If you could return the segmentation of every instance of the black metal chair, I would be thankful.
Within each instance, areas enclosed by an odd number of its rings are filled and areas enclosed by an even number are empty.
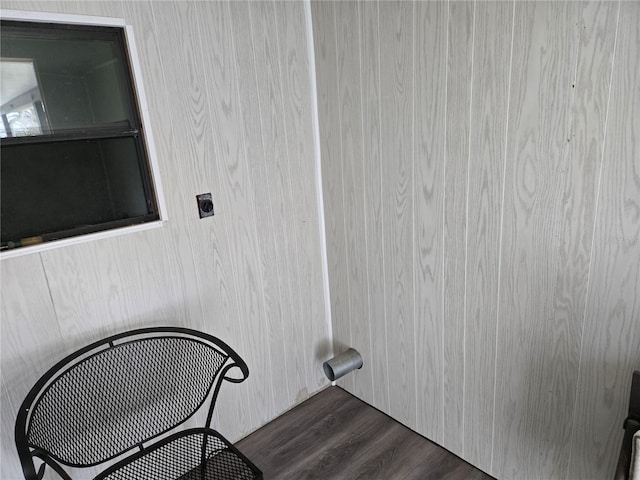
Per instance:
[[[614,476],[614,480],[626,480],[630,478],[630,467],[632,455],[632,441],[633,437],[640,429],[640,371],[633,372],[628,411],[628,415],[623,423],[624,434],[617,465],[616,472]]]
[[[96,467],[99,472],[95,480],[153,479],[212,480],[227,480],[262,479],[262,473],[221,434],[210,428],[214,407],[222,382],[240,383],[248,377],[248,366],[229,346],[211,335],[185,328],[159,327],[134,330],[109,337],[82,348],[56,364],[31,389],[19,410],[15,428],[15,441],[26,480],[42,479],[47,465],[66,480],[71,480],[70,468]],[[198,412],[207,413],[204,427],[185,429],[184,423]],[[231,369],[239,370],[242,376],[238,378],[229,375]]]

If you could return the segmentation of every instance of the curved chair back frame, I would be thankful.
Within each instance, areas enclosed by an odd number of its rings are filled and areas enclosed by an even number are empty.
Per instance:
[[[210,428],[214,406],[223,380],[239,384],[248,377],[248,367],[236,352],[216,337],[191,329],[175,327],[153,327],[124,332],[95,342],[69,355],[46,372],[28,393],[18,412],[15,428],[15,441],[25,477],[30,480],[41,476],[45,463],[65,478],[70,478],[62,466],[85,467],[100,465],[137,448],[141,450],[151,441],[177,428],[198,412],[209,400],[205,428]],[[234,368],[240,368],[241,378],[229,377],[228,372]],[[33,457],[45,462],[37,474]]]

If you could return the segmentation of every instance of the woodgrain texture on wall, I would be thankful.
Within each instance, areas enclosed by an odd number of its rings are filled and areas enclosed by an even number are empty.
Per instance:
[[[603,479],[613,475],[632,370],[640,368],[640,24],[640,3],[634,2],[334,2],[312,2],[318,86],[319,113],[334,337],[336,348],[350,344],[364,354],[365,367],[344,379],[342,386],[499,479]]]
[[[28,2],[6,0],[1,8],[123,17],[134,29],[170,219],[162,228],[9,259],[2,261],[2,365],[2,479],[21,478],[12,435],[16,411],[31,384],[57,359],[92,340],[131,328],[152,325],[192,326],[223,338],[246,359],[251,373],[247,382],[222,389],[216,421],[217,428],[236,441],[327,384],[320,365],[328,353],[329,339],[324,306],[319,224],[316,201],[311,99],[304,4],[265,2]],[[212,191],[216,216],[202,220],[198,219],[195,194]]]

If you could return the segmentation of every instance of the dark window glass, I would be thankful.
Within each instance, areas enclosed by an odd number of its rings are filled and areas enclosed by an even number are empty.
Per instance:
[[[159,218],[140,117],[127,54],[123,28],[113,28],[2,21],[0,60],[1,89],[0,108],[2,119],[0,130],[1,201],[0,205],[1,247],[5,249],[155,220]]]

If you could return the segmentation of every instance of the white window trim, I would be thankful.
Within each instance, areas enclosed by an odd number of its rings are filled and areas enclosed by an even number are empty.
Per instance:
[[[150,119],[147,100],[132,26],[126,24],[124,19],[109,17],[41,12],[10,10],[0,10],[0,19],[7,20],[84,25],[120,27],[124,29],[127,48],[133,76],[133,87],[136,91],[145,138],[151,177],[151,181],[154,187],[160,219],[156,221],[92,233],[4,251],[0,253],[0,260],[92,241],[132,233],[139,232],[163,226],[168,220],[167,211]]]

